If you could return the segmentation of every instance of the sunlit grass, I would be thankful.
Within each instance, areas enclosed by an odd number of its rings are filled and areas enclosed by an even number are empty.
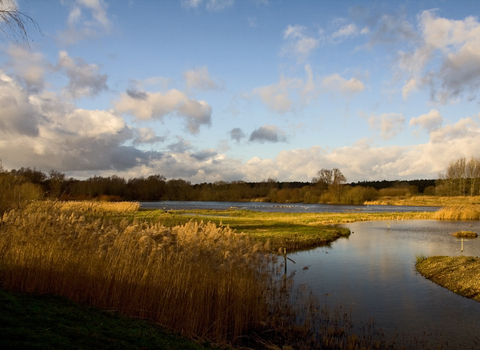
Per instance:
[[[435,213],[434,218],[438,220],[480,220],[480,205],[474,204],[469,205],[460,205],[443,208]]]
[[[459,205],[480,204],[480,196],[432,196],[423,195],[419,196],[395,197],[382,197],[377,200],[373,201],[368,201],[363,204],[370,205],[389,205],[412,206],[434,206],[443,207],[448,206]]]
[[[217,341],[230,340],[257,326],[267,318],[268,302],[265,294],[269,287],[269,256],[261,252],[270,250],[269,246],[225,227],[218,227],[212,223],[190,222],[180,226],[167,227],[160,223],[134,219],[123,219],[107,216],[86,215],[54,206],[36,204],[23,210],[5,213],[0,223],[0,282],[7,289],[32,293],[61,295],[77,302],[86,303],[106,309],[111,309],[137,317],[144,318],[187,335],[194,335]]]

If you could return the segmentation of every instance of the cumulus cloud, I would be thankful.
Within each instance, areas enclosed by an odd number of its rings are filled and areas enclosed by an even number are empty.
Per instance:
[[[103,0],[76,0],[73,5],[68,17],[67,24],[68,28],[59,35],[59,41],[63,44],[69,45],[85,39],[97,37],[99,35],[105,33],[109,33],[112,25],[107,13],[107,6]]]
[[[276,126],[272,125],[264,125],[259,128],[253,131],[250,136],[249,139],[250,142],[260,142],[258,143],[270,142],[274,143],[281,142],[286,142],[287,138],[285,132],[281,129]]]
[[[87,96],[96,96],[101,92],[109,89],[106,83],[107,79],[107,75],[99,73],[98,65],[86,63],[82,58],[76,58],[76,59],[69,57],[67,51],[59,51],[59,60],[57,65],[57,69],[65,73],[69,80],[68,86],[66,88],[70,95],[75,98]]]
[[[207,67],[202,67],[196,69],[190,70],[183,73],[184,78],[186,85],[188,89],[207,90],[214,90],[219,89],[220,85],[212,79],[210,77]]]
[[[158,159],[162,157],[162,152],[144,152],[133,147],[123,145],[129,140],[134,139],[134,132],[126,125],[125,120],[111,111],[99,110],[88,110],[79,108],[67,101],[63,101],[57,94],[47,91],[36,93],[23,88],[16,80],[0,71],[0,92],[2,109],[0,111],[0,155],[5,165],[10,167],[33,166],[48,170],[53,168],[60,171],[72,171],[81,170],[86,171],[111,169],[121,171],[142,164],[146,165],[153,159]]]
[[[231,139],[237,141],[235,142],[240,142],[240,141],[247,136],[245,134],[240,128],[236,127],[237,128],[233,128],[230,132],[230,135]]]
[[[439,111],[434,109],[433,109],[427,114],[425,114],[420,116],[416,118],[415,117],[410,120],[409,125],[414,126],[418,126],[430,132],[440,127],[443,121],[443,119]]]
[[[139,128],[135,130],[136,137],[133,141],[134,146],[135,145],[142,144],[151,144],[160,142],[164,142],[166,138],[164,137],[157,136],[155,131],[151,128],[147,127],[142,127],[144,128]]]
[[[454,124],[450,124],[440,128],[433,130],[430,134],[430,139],[432,143],[449,143],[453,140],[463,139],[467,140],[479,136],[479,123],[471,118],[463,118]],[[477,143],[473,143],[471,149],[477,149],[473,147]]]
[[[114,103],[116,111],[123,114],[130,114],[137,118],[142,120],[155,119],[163,120],[165,116],[169,115],[184,118],[187,130],[193,134],[198,133],[201,125],[211,125],[211,119],[212,109],[206,101],[199,101],[194,99],[190,99],[186,94],[176,89],[168,90],[165,94],[160,92],[150,93],[152,92],[134,91],[130,90],[121,94],[120,99]]]
[[[278,84],[269,85],[269,86],[258,87],[253,90],[253,94],[259,96],[262,101],[266,106],[272,110],[277,112],[284,113],[292,109],[292,102],[289,96],[289,90],[300,86],[302,80],[296,79],[290,79],[286,78],[282,75]]]
[[[0,105],[2,106],[0,110],[0,132],[11,135],[38,136],[39,132],[39,116],[35,115],[33,106],[29,102],[29,96],[14,79],[13,79],[0,70]]]
[[[218,154],[215,150],[211,149],[205,149],[191,154],[190,156],[198,161],[203,161],[207,159],[211,158],[217,155]]]
[[[322,86],[324,89],[337,91],[345,95],[349,95],[363,91],[365,88],[362,82],[356,78],[352,78],[348,81],[337,74],[333,74],[333,75],[326,77],[322,80]]]
[[[403,114],[389,113],[385,113],[378,116],[372,115],[369,119],[369,124],[372,129],[380,130],[382,138],[388,140],[394,137],[403,130],[404,125],[405,121]]]
[[[399,61],[399,67],[410,75],[403,88],[404,98],[414,86],[430,86],[432,97],[445,104],[465,94],[476,94],[480,86],[480,24],[475,17],[470,16],[462,20],[451,20],[437,16],[434,10],[422,12],[418,17],[421,39],[415,50],[410,52],[400,52]],[[433,67],[429,64],[433,61]]]
[[[16,76],[22,80],[29,89],[33,89],[35,91],[39,91],[44,88],[44,77],[49,65],[42,54],[39,52],[33,52],[26,47],[19,45],[11,45],[8,50],[8,66],[13,68]]]
[[[217,11],[231,6],[234,4],[234,0],[206,0],[205,3],[206,9],[210,11]],[[201,6],[199,5],[203,5],[204,1],[202,0],[182,0],[182,5],[186,8],[197,8]]]
[[[282,53],[291,53],[295,55],[301,61],[306,59],[311,53],[315,49],[319,46],[320,42],[320,38],[316,38],[310,35],[307,35],[307,28],[303,26],[297,25],[289,25],[284,32],[284,37],[287,41],[287,43],[282,50]]]

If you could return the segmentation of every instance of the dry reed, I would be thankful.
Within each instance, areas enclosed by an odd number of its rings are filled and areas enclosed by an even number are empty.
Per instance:
[[[6,289],[43,294],[58,294],[77,302],[115,310],[137,317],[149,319],[166,327],[183,333],[217,341],[230,341],[259,325],[267,317],[268,307],[265,296],[269,281],[269,256],[260,252],[268,248],[244,235],[236,233],[228,228],[219,228],[213,224],[191,222],[184,225],[170,228],[164,227],[160,223],[113,219],[107,216],[97,217],[67,210],[69,205],[37,205],[25,209],[5,213],[0,221],[0,279]]]
[[[72,211],[84,213],[98,214],[111,213],[130,213],[138,211],[140,208],[140,204],[137,202],[115,202],[93,201],[61,201],[57,202],[51,202],[50,205],[54,206],[63,211]],[[40,205],[49,205],[44,203]]]
[[[434,219],[441,220],[480,220],[480,205],[474,204],[470,204],[468,205],[462,205],[452,206],[440,209],[439,211],[435,212]]]

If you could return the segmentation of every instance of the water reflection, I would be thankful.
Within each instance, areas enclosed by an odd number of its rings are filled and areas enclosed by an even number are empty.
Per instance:
[[[381,221],[356,223],[345,225],[354,233],[347,239],[341,239],[335,242],[329,247],[291,254],[291,258],[296,261],[296,265],[288,267],[298,269],[294,281],[299,284],[308,283],[319,298],[330,307],[341,306],[351,309],[353,321],[358,327],[367,323],[370,318],[391,337],[398,333],[421,339],[427,334],[433,344],[449,344],[445,348],[466,349],[478,349],[480,342],[480,303],[459,296],[425,279],[417,273],[414,266],[416,255],[480,255],[480,239],[472,239],[464,242],[464,253],[460,252],[460,241],[450,234],[456,230],[469,230],[480,232],[480,222],[448,222],[424,220],[422,221]],[[309,266],[309,270],[303,270],[303,266]]]

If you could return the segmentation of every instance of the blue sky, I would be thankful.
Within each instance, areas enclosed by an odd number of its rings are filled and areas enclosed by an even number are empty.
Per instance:
[[[46,172],[55,169],[77,178],[118,175],[126,178],[161,174],[168,178],[182,178],[193,183],[236,180],[257,181],[274,178],[280,181],[309,181],[321,168],[339,168],[349,181],[436,178],[452,160],[480,155],[479,87],[480,79],[480,3],[476,1],[367,1],[179,0],[157,1],[48,0],[28,1],[17,0],[18,9],[36,20],[42,32],[28,26],[29,46],[7,30],[0,43],[0,158],[5,169],[35,167]]]

